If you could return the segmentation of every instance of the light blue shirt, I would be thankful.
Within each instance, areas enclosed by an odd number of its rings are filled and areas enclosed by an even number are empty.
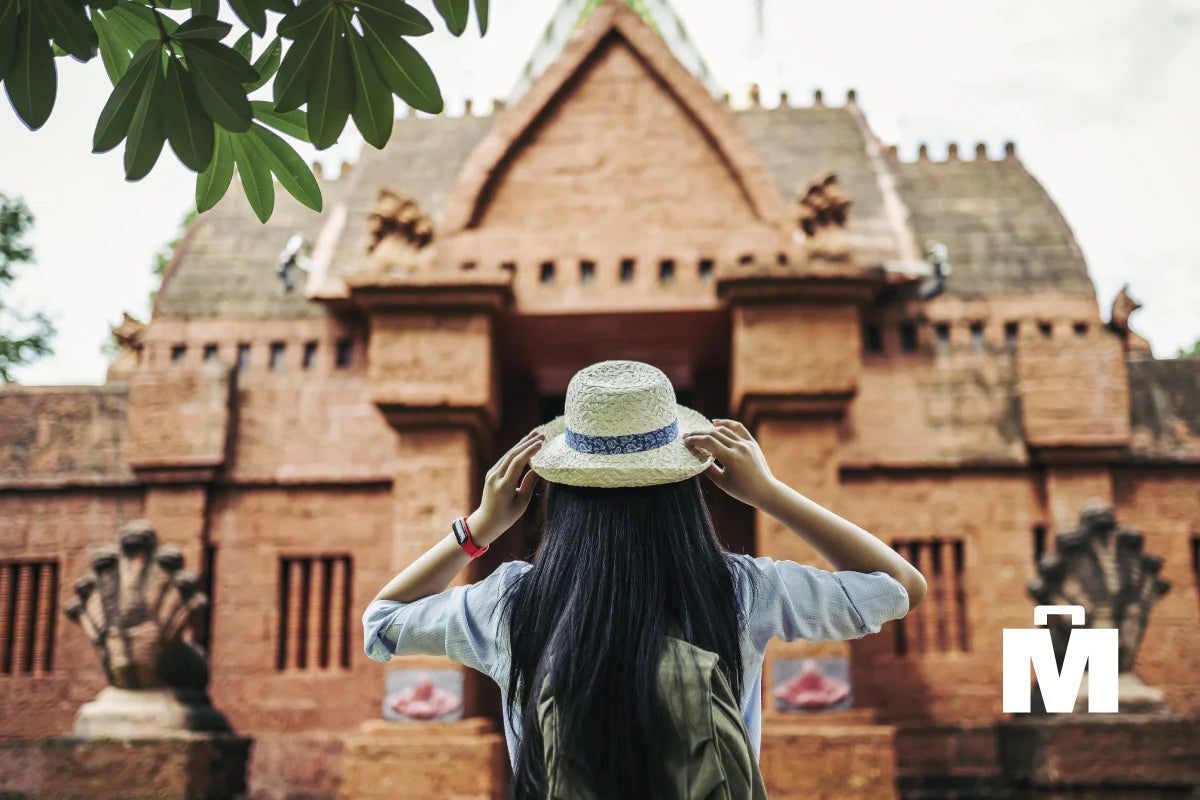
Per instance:
[[[741,712],[757,756],[761,748],[762,670],[767,643],[775,636],[783,640],[831,641],[857,639],[880,630],[885,622],[906,616],[909,608],[908,593],[898,581],[883,572],[829,571],[787,560],[731,554],[727,557],[741,560],[759,577],[757,597],[752,598],[750,585],[742,571],[734,570],[739,605],[749,621],[741,635],[744,675]],[[495,610],[503,591],[532,565],[523,561],[508,561],[499,566],[489,577],[474,584],[455,587],[410,603],[382,600],[372,602],[363,613],[364,651],[373,661],[386,662],[394,655],[442,655],[485,674],[498,684],[505,702],[509,665],[508,630]],[[519,708],[515,732],[506,713],[502,714],[510,762],[515,765],[520,736]]]

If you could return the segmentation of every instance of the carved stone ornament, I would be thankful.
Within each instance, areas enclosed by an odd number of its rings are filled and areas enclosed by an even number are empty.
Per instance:
[[[1038,576],[1028,584],[1029,594],[1041,605],[1079,605],[1085,609],[1085,626],[1089,628],[1118,628],[1118,676],[1119,707],[1122,712],[1168,713],[1162,693],[1143,684],[1132,672],[1153,605],[1170,589],[1170,584],[1159,577],[1163,559],[1143,552],[1144,537],[1139,531],[1117,525],[1112,507],[1099,501],[1090,501],[1084,504],[1077,529],[1059,533],[1056,538],[1057,552],[1044,556],[1038,566]],[[1072,625],[1068,616],[1050,616],[1048,624],[1058,664],[1063,664]],[[1086,708],[1086,679],[1076,702],[1076,711]]]
[[[1130,326],[1130,317],[1134,311],[1142,308],[1142,304],[1129,295],[1129,285],[1125,284],[1114,299],[1111,311],[1109,327],[1123,338],[1127,350],[1136,352],[1151,353],[1151,348],[1147,340],[1132,330]]]
[[[135,372],[140,363],[146,324],[125,312],[121,323],[111,328],[111,332],[119,348],[106,373],[106,381],[125,380]]]
[[[806,237],[805,245],[810,257],[838,261],[849,260],[851,249],[844,230],[852,200],[839,185],[836,173],[825,173],[817,178],[804,190],[797,195],[797,227]]]
[[[76,734],[87,736],[157,734],[173,730],[229,730],[224,717],[212,707],[205,690],[209,678],[205,652],[191,640],[192,630],[209,604],[196,575],[183,569],[184,561],[181,551],[172,545],[159,546],[156,533],[147,521],[134,521],[121,528],[117,547],[102,547],[92,558],[93,573],[75,582],[76,598],[63,609],[67,617],[79,624],[99,653],[109,685],[94,702],[83,705],[76,719]]]
[[[369,238],[367,250],[372,262],[379,266],[406,266],[405,261],[414,261],[419,253],[427,248],[434,238],[434,223],[412,197],[387,189],[380,189],[375,206],[368,218],[368,230]]]

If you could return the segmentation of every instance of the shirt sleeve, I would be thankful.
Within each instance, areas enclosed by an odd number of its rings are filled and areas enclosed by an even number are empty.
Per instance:
[[[757,591],[752,597],[749,586],[741,586],[743,608],[749,608],[749,629],[755,645],[760,650],[765,650],[768,641],[775,636],[789,642],[801,638],[812,641],[832,641],[856,639],[879,631],[884,623],[904,617],[910,608],[907,590],[896,579],[882,571],[864,572],[844,570],[834,572],[788,560],[776,560],[766,556],[753,558],[744,555],[741,559],[757,586]]]
[[[377,600],[370,603],[362,615],[365,654],[374,661],[385,663],[394,655],[442,655],[492,677],[506,653],[498,605],[505,587],[532,565],[521,561],[510,561],[504,563],[485,579],[473,584],[453,587],[442,592],[409,603],[387,600]]]

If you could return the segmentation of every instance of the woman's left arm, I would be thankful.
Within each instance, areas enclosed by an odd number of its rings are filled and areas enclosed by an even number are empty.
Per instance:
[[[472,538],[478,546],[490,545],[512,526],[528,507],[538,478],[531,469],[517,485],[522,472],[545,439],[541,432],[531,431],[503,456],[486,474],[480,506],[468,516],[467,522]],[[471,559],[458,544],[451,532],[389,581],[372,601],[385,600],[411,602],[442,592]]]

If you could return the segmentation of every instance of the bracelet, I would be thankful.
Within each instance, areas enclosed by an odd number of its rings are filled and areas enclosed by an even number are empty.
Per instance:
[[[485,545],[482,547],[477,546],[473,539],[467,523],[467,516],[463,516],[453,521],[452,526],[452,530],[457,541],[461,548],[473,559],[482,555],[489,549],[490,545]]]

